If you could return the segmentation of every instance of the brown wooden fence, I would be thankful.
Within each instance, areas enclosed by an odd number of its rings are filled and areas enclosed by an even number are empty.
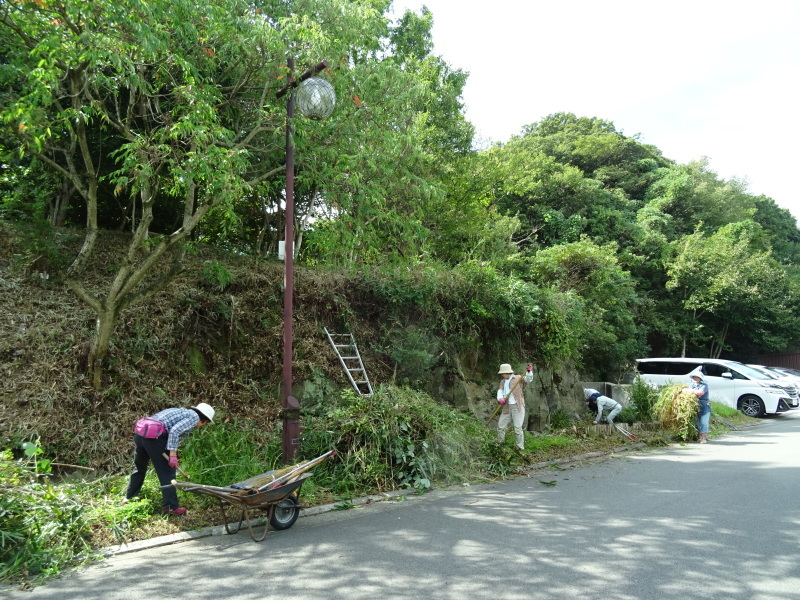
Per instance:
[[[792,352],[776,353],[759,355],[756,360],[756,364],[761,364],[767,366],[775,366],[795,369],[800,370],[800,351],[794,351]]]

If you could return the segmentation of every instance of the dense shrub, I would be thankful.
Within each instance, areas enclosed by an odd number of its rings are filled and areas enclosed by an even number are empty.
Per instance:
[[[658,391],[650,385],[637,376],[632,383],[629,390],[631,404],[630,406],[633,410],[633,417],[635,421],[645,422],[649,422],[653,420],[655,416],[653,412],[654,406],[658,398]]]
[[[39,579],[55,574],[89,550],[86,540],[89,520],[87,512],[79,497],[73,496],[67,487],[51,485],[49,478],[38,472],[35,456],[28,454],[16,460],[11,451],[7,449],[0,452],[0,580],[15,580],[21,578]]]
[[[326,407],[317,414],[307,416],[303,438],[303,453],[308,457],[319,455],[332,448],[337,450],[337,455],[314,470],[317,484],[329,486],[334,494],[346,496],[367,491],[412,488],[423,490],[429,488],[434,480],[447,482],[467,480],[468,474],[476,471],[483,455],[481,445],[491,434],[471,415],[467,415],[434,401],[426,394],[405,387],[381,386],[372,397],[359,396],[352,390],[343,391],[335,404]]]

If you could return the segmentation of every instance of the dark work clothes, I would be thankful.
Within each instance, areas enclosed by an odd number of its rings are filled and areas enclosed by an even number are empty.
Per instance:
[[[161,486],[169,486],[162,489],[163,503],[164,507],[174,510],[179,507],[177,493],[174,487],[170,485],[175,476],[176,472],[168,463],[163,454],[168,454],[167,447],[168,434],[166,432],[157,438],[153,439],[142,438],[139,434],[134,434],[135,451],[134,456],[134,470],[131,477],[125,498],[131,499],[139,494],[145,479],[148,464],[152,462]]]

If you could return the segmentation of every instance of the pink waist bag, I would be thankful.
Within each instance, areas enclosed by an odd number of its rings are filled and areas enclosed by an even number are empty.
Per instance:
[[[134,432],[144,438],[152,439],[157,438],[167,431],[163,423],[148,417],[145,417],[138,420],[135,425]]]

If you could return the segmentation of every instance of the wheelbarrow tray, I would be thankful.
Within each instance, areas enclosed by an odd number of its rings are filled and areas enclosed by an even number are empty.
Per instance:
[[[296,478],[274,488],[258,491],[251,488],[244,489],[232,486],[224,487],[209,486],[190,482],[173,482],[174,486],[185,491],[215,497],[233,505],[247,506],[254,509],[263,509],[283,499],[300,488],[306,479],[312,475],[311,473],[302,473]]]
[[[171,480],[175,488],[190,492],[214,497],[218,500],[226,531],[230,534],[236,533],[241,529],[242,523],[246,522],[248,529],[253,540],[258,542],[265,539],[271,524],[274,529],[282,530],[291,527],[299,516],[300,506],[297,499],[300,487],[311,474],[306,471],[336,453],[332,450],[312,460],[281,469],[267,472],[238,483],[223,487]],[[267,511],[266,521],[262,535],[257,536],[253,530],[250,511]],[[241,507],[241,514],[238,526],[234,529],[230,529],[225,509],[226,505]]]
[[[249,489],[240,489],[232,487],[220,487],[184,482],[172,481],[174,486],[185,491],[217,498],[226,532],[232,534],[239,532],[244,522],[253,540],[259,542],[264,540],[272,527],[279,530],[287,529],[293,525],[299,516],[300,506],[296,498],[299,489],[311,473],[301,473],[295,478],[271,489],[260,491]],[[226,510],[226,505],[241,507],[241,512],[238,525],[233,529],[230,525]],[[251,511],[266,511],[264,529],[261,534],[256,534],[252,520],[255,516]]]

